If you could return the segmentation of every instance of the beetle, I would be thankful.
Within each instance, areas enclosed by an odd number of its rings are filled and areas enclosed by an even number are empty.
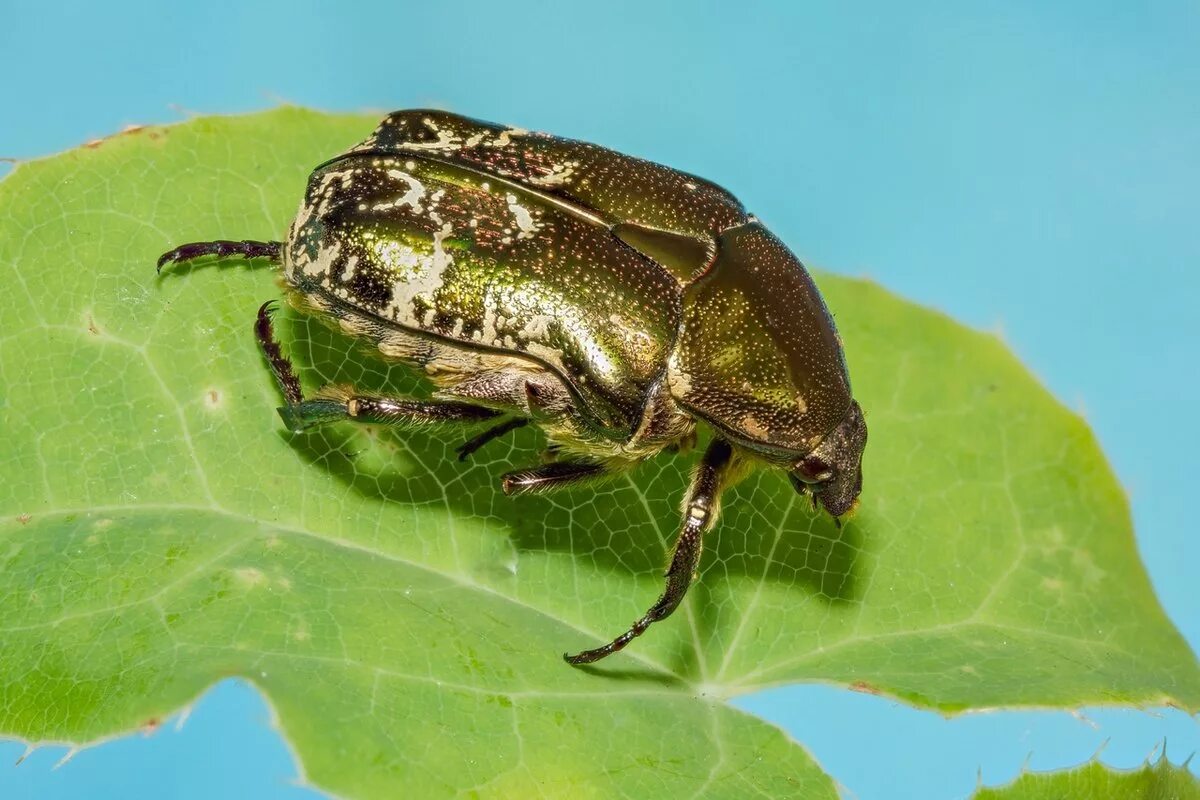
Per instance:
[[[406,110],[389,114],[366,140],[316,167],[285,241],[213,241],[184,244],[160,256],[158,268],[204,256],[262,258],[278,265],[293,302],[376,347],[382,357],[423,369],[437,388],[431,399],[379,396],[332,385],[307,398],[271,327],[272,300],[258,310],[255,333],[287,403],[278,411],[292,432],[342,420],[400,426],[491,424],[459,449],[460,459],[514,428],[533,423],[550,441],[547,462],[503,475],[502,491],[513,496],[593,484],[694,439],[699,424],[713,434],[689,484],[662,594],[646,613],[612,642],[565,658],[570,664],[588,664],[616,652],[675,610],[695,577],[705,536],[717,519],[722,491],[760,463],[786,471],[796,491],[809,495],[837,520],[858,502],[867,430],[862,410],[853,397],[842,345],[823,299],[801,262],[726,190],[701,178],[589,143],[487,123],[442,111]]]

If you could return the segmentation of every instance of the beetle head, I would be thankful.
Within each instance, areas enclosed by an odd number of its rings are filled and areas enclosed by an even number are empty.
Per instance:
[[[788,476],[799,493],[810,493],[836,519],[854,507],[862,487],[861,457],[867,440],[867,429],[861,409],[857,402],[853,402],[845,418],[834,430],[830,432],[812,452],[795,462]]]

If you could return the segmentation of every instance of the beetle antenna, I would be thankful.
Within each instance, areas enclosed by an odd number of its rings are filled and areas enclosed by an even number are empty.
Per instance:
[[[215,241],[187,243],[167,252],[160,256],[157,262],[157,271],[161,272],[162,268],[169,263],[183,262],[210,255],[220,258],[238,256],[248,259],[265,258],[276,264],[280,262],[283,243],[275,241],[268,242],[249,240],[238,241],[214,240]]]

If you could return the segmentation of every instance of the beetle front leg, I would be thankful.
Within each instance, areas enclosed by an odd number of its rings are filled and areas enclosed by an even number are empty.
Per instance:
[[[657,602],[625,632],[606,645],[572,655],[564,654],[564,660],[573,665],[590,664],[621,650],[653,624],[670,616],[683,599],[695,575],[702,551],[704,534],[712,528],[717,518],[721,491],[727,483],[734,457],[731,445],[718,437],[709,444],[690,486],[683,512],[684,518],[681,530],[675,544],[670,565],[665,575],[666,585]]]

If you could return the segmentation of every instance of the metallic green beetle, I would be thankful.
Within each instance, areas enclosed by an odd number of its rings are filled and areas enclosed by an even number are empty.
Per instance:
[[[286,399],[279,413],[294,432],[337,420],[400,425],[495,423],[459,449],[463,457],[502,433],[532,422],[546,432],[554,458],[547,464],[504,474],[501,487],[509,494],[540,492],[600,480],[694,437],[698,420],[714,432],[691,483],[663,594],[645,615],[609,644],[565,658],[572,664],[590,663],[619,650],[677,607],[696,573],[704,533],[715,524],[721,492],[757,462],[786,470],[798,492],[809,494],[836,518],[853,508],[862,486],[861,459],[867,436],[863,412],[853,399],[839,336],[821,297],[802,264],[729,193],[706,180],[595,145],[483,122],[439,111],[393,112],[361,144],[317,167],[285,242],[215,241],[183,245],[161,256],[158,266],[206,255],[267,258],[280,265],[296,304],[336,322],[345,332],[373,343],[384,357],[425,369],[437,389],[432,400],[364,395],[345,387],[330,387],[305,400],[294,372],[273,336],[269,302],[259,310],[256,333]]]

